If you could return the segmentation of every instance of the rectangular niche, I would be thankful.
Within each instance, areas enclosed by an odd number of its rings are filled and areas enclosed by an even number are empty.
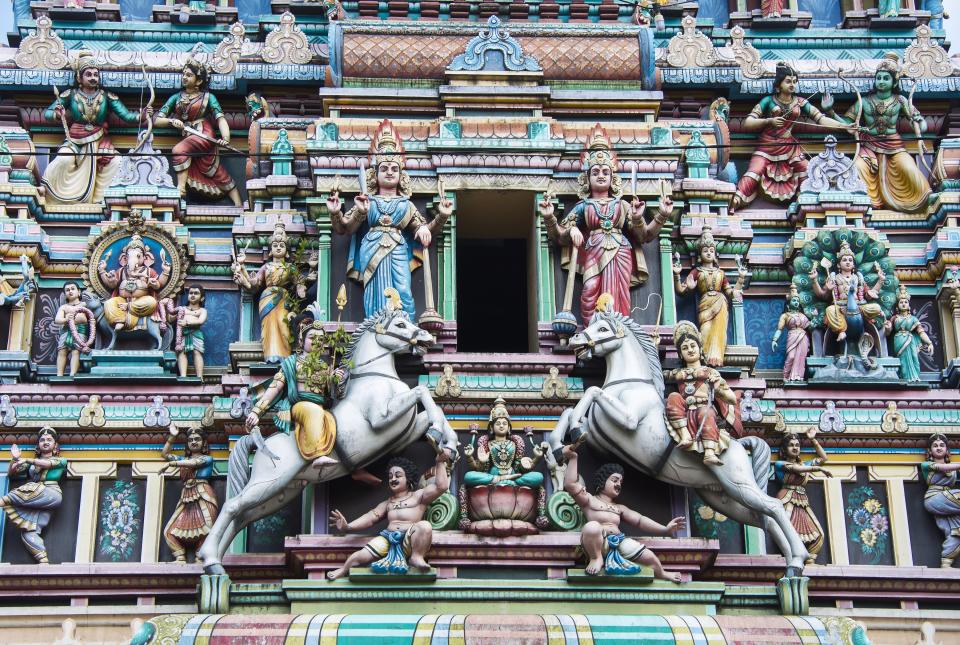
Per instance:
[[[132,478],[131,465],[119,465],[116,479],[101,479],[98,494],[98,507],[96,533],[94,548],[94,562],[137,562],[141,561],[146,485],[145,480]]]

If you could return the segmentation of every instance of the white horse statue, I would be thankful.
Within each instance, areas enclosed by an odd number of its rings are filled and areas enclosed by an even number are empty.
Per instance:
[[[431,334],[412,323],[404,311],[385,308],[366,319],[353,334],[344,359],[353,365],[343,397],[332,409],[337,429],[335,449],[330,457],[338,457],[320,464],[302,457],[293,433],[277,432],[267,437],[249,465],[249,452],[259,438],[258,431],[237,441],[230,455],[228,471],[228,498],[198,554],[207,574],[225,574],[220,560],[237,533],[255,520],[273,513],[292,500],[310,483],[333,480],[365,466],[387,453],[399,451],[426,434],[435,447],[449,452],[453,461],[457,458],[457,436],[425,386],[411,388],[398,377],[393,356],[408,350],[420,355],[435,341]],[[418,413],[418,403],[425,410]]]
[[[703,464],[701,455],[677,449],[667,430],[664,413],[664,377],[656,346],[635,321],[617,312],[596,312],[586,329],[570,338],[571,346],[586,357],[595,356],[606,358],[606,375],[603,387],[590,387],[575,407],[564,411],[557,426],[547,438],[556,456],[564,441],[577,442],[584,439],[592,446],[614,455],[638,470],[667,483],[690,487],[710,506],[739,522],[759,527],[769,532],[786,559],[788,576],[799,575],[808,556],[802,541],[790,522],[780,502],[764,492],[769,474],[770,448],[755,436],[732,441],[724,453],[722,465],[710,466]]]

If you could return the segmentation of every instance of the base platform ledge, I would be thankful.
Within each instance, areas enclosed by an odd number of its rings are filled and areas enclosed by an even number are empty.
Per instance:
[[[553,642],[560,634],[567,644],[606,642],[632,643],[722,643],[731,644],[755,642],[757,633],[776,634],[780,642],[800,642],[810,645],[870,645],[864,626],[848,618],[827,617],[667,615],[521,614],[510,615],[437,613],[393,614],[344,614],[331,607],[330,613],[284,615],[167,614],[148,620],[132,642],[138,645],[228,642],[237,645],[303,643],[309,645],[322,643],[413,642],[420,644],[458,642],[517,642],[516,637],[522,632],[524,642]],[[377,637],[373,638],[370,630],[375,625]]]

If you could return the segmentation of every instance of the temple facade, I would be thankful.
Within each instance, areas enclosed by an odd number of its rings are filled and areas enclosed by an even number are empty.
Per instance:
[[[0,503],[0,643],[398,643],[569,642],[946,644],[960,641],[960,464],[950,456],[960,437],[960,58],[950,58],[943,0],[528,0],[524,2],[299,0],[14,0],[14,28],[0,52]]]

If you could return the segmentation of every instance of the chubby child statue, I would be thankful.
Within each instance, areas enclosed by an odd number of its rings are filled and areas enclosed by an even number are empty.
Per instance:
[[[606,464],[598,469],[594,477],[593,494],[587,492],[586,487],[579,482],[577,464],[576,446],[564,446],[563,453],[568,461],[564,476],[564,488],[574,499],[582,511],[587,521],[582,529],[581,545],[588,559],[586,570],[587,575],[631,575],[640,571],[640,565],[651,567],[656,578],[681,583],[681,573],[666,571],[655,554],[638,541],[625,536],[620,527],[621,522],[631,524],[648,533],[658,535],[673,535],[685,527],[685,517],[675,517],[666,525],[662,525],[614,501],[622,490],[624,470],[619,464]]]
[[[387,475],[390,497],[370,511],[350,523],[339,510],[333,510],[330,517],[331,524],[340,532],[363,530],[371,527],[386,517],[388,524],[387,528],[365,546],[351,555],[341,567],[327,573],[327,577],[332,580],[348,575],[350,568],[370,564],[373,571],[377,573],[406,574],[410,565],[423,572],[429,569],[425,556],[431,546],[432,530],[431,524],[423,519],[429,505],[449,488],[448,455],[441,449],[436,458],[436,479],[422,489],[418,490],[419,473],[414,463],[405,458],[397,457],[389,462]]]

